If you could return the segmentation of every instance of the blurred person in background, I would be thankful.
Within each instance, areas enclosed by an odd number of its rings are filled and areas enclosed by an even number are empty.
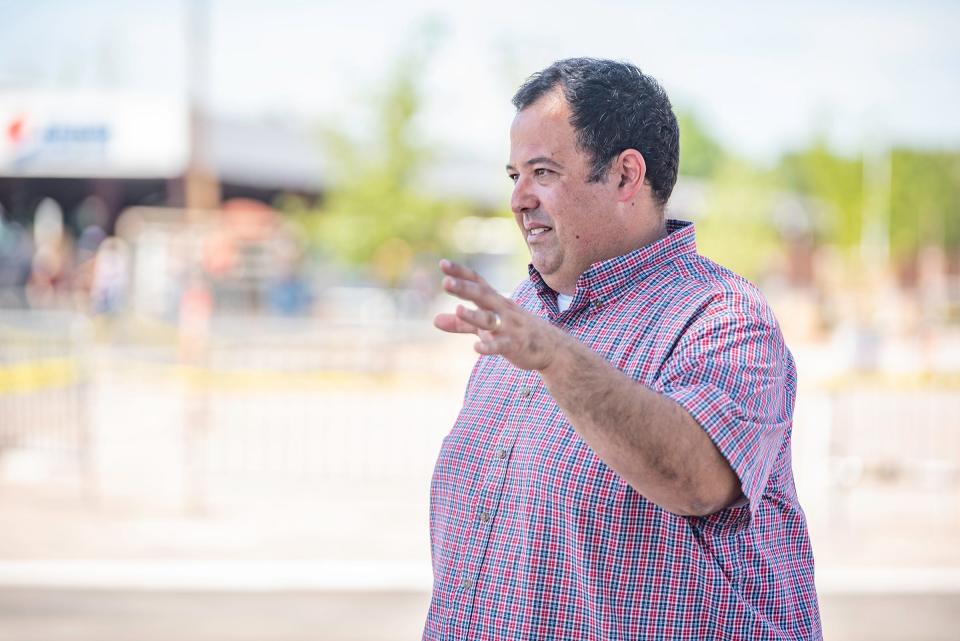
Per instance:
[[[24,288],[31,274],[33,249],[29,236],[22,226],[15,222],[6,219],[2,206],[0,206],[0,307],[8,307],[19,308],[25,306]]]
[[[94,262],[90,293],[93,314],[110,316],[115,314],[121,310],[126,300],[130,276],[130,261],[129,250],[125,241],[116,237],[110,237],[99,243]]]
[[[95,310],[95,303],[92,296],[100,247],[107,238],[103,229],[95,225],[91,225],[84,228],[77,241],[76,261],[72,285],[76,306],[82,309],[90,309]]]
[[[479,358],[468,382],[463,409],[439,453],[431,488],[431,537],[434,585],[424,639],[564,638],[809,639],[821,637],[812,552],[805,518],[794,488],[790,443],[796,381],[794,362],[766,300],[750,283],[697,253],[693,224],[666,218],[665,209],[676,180],[679,158],[678,125],[669,100],[659,84],[630,63],[570,58],[531,76],[516,93],[508,175],[514,183],[511,207],[532,256],[528,276],[509,299],[498,294],[479,274],[452,262],[441,261],[444,290],[474,305],[436,316],[435,325],[446,332],[477,334]]]
[[[32,308],[55,308],[63,304],[69,297],[69,290],[73,281],[72,269],[73,265],[73,245],[71,236],[65,233],[62,210],[56,202],[50,199],[44,199],[37,207],[33,224],[34,253],[32,258],[31,273],[26,286],[26,296]]]
[[[305,253],[301,242],[292,230],[281,227],[277,231],[276,237],[272,243],[275,272],[268,281],[267,298],[270,311],[281,316],[297,316],[309,314],[313,303],[313,296],[308,282],[304,275]]]

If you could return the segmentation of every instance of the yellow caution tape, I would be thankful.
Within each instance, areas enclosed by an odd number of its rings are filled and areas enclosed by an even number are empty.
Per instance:
[[[0,393],[24,393],[44,389],[64,387],[74,384],[79,380],[79,368],[75,360],[63,358],[5,364],[0,365]]]
[[[438,376],[402,374],[386,372],[373,372],[369,373],[333,370],[290,372],[250,369],[215,370],[198,367],[179,366],[168,368],[166,373],[184,381],[193,389],[219,392],[280,391],[297,391],[323,389],[358,390],[377,388],[413,389],[434,386],[444,383]]]
[[[452,381],[438,373],[418,372],[363,372],[344,370],[287,371],[255,368],[231,369],[213,369],[200,366],[125,363],[118,368],[124,371],[184,384],[193,390],[225,392],[264,392],[317,390],[321,389],[362,390],[371,388],[409,390],[450,386]],[[960,372],[923,372],[919,373],[859,373],[840,375],[821,382],[815,387],[831,392],[860,390],[933,391],[960,391]],[[81,369],[76,358],[51,358],[17,363],[0,364],[0,393],[25,393],[45,389],[65,387],[79,382]]]
[[[955,372],[869,373],[853,373],[836,376],[826,380],[818,386],[832,392],[856,390],[934,391],[947,391],[960,390],[960,371]]]
[[[186,385],[192,391],[227,393],[245,393],[322,390],[359,391],[374,389],[419,390],[449,386],[452,382],[449,377],[425,372],[369,372],[342,370],[323,370],[289,371],[249,368],[213,369],[200,366],[146,364],[127,364],[121,366],[124,372],[164,382]],[[458,389],[460,382],[456,381]]]

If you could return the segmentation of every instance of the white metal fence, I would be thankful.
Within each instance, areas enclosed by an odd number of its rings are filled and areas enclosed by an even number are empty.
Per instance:
[[[121,331],[110,345],[96,342],[94,328],[85,318],[73,315],[4,312],[0,317],[0,477],[44,484],[50,466],[28,462],[57,459],[61,470],[68,468],[86,494],[147,491],[150,479],[187,508],[204,507],[237,492],[249,500],[318,491],[340,484],[377,490],[407,483],[425,486],[441,439],[455,418],[472,358],[468,343],[441,336],[425,322],[348,325],[302,320],[230,319],[215,322],[206,349],[186,363],[169,336],[158,338]],[[960,480],[960,387],[944,377],[907,386],[850,381],[828,389],[812,389],[801,395],[798,413],[817,404],[823,409],[802,428],[806,432],[816,424],[822,448],[795,453],[798,475],[821,479],[824,486],[849,489],[865,482],[954,489]]]

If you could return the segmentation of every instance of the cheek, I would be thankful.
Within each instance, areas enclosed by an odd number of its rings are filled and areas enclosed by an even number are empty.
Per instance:
[[[565,221],[566,235],[572,240],[588,244],[603,236],[604,228],[603,222],[596,214],[596,204],[591,199],[581,198],[580,200],[570,203]]]

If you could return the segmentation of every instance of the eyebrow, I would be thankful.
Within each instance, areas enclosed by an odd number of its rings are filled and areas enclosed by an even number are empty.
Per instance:
[[[563,165],[545,156],[540,156],[527,160],[524,164],[528,166],[539,164],[546,164],[558,168],[563,168]],[[506,170],[508,171],[516,169],[511,165],[507,163]]]

